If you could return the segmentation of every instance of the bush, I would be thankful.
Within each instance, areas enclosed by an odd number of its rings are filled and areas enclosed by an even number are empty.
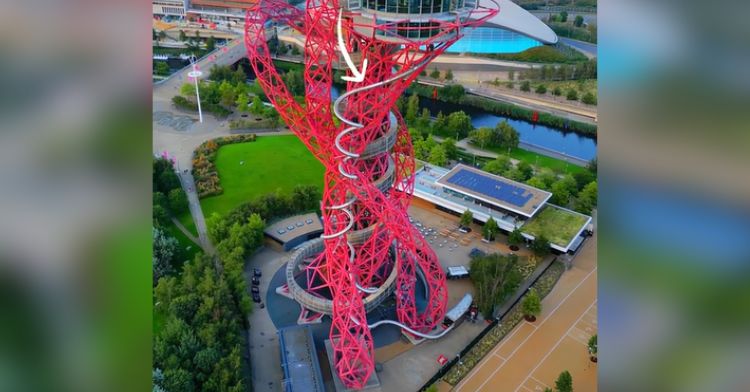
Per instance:
[[[434,79],[439,79],[440,77],[440,73],[438,69],[436,68],[434,68],[432,72],[431,72],[429,76]]]
[[[566,96],[567,100],[578,100],[578,94],[576,90],[571,88],[571,89],[568,90]]]
[[[561,96],[562,94],[562,89],[561,91],[560,87],[555,87],[552,92],[553,95],[557,96]]]
[[[452,81],[454,77],[453,73],[451,69],[448,69],[445,74],[445,80],[450,81]]]
[[[544,84],[540,84],[536,87],[535,92],[538,94],[545,94],[547,91],[547,89],[545,85]]]
[[[530,87],[530,83],[527,79],[526,81],[523,81],[520,87],[520,90],[525,92],[529,92],[531,90]]]
[[[182,188],[177,188],[170,191],[168,196],[169,206],[170,209],[173,214],[177,215],[184,211],[188,210],[188,201],[187,196]]]
[[[223,190],[220,185],[220,180],[214,162],[219,147],[227,144],[249,142],[255,141],[257,135],[253,134],[246,134],[244,135],[236,135],[221,137],[203,142],[193,153],[193,157],[192,162],[193,168],[192,172],[196,183],[196,191],[200,198],[222,194]]]
[[[179,109],[187,110],[192,111],[198,111],[197,103],[191,101],[181,95],[177,95],[172,98],[172,102],[175,107]]]
[[[595,105],[597,104],[597,100],[596,96],[592,93],[590,92],[586,92],[588,93],[584,94],[581,100],[583,103],[591,105]]]

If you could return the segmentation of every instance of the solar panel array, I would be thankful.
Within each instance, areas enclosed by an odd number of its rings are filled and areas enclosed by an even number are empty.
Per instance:
[[[461,169],[446,180],[448,182],[486,196],[514,205],[518,207],[522,207],[533,197],[532,193],[521,187],[508,183],[465,169]]]

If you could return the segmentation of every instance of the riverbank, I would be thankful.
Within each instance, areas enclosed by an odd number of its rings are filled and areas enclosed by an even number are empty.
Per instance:
[[[593,138],[597,138],[597,126],[595,125],[567,119],[548,113],[535,111],[482,96],[467,93],[461,85],[452,85],[441,87],[434,87],[416,84],[409,87],[407,93],[415,93],[419,96],[438,100],[444,102],[469,106],[499,115],[555,128],[563,132],[574,132],[581,135]]]

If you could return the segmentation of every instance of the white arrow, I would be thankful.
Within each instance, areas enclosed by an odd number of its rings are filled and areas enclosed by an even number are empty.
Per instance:
[[[342,80],[354,82],[362,82],[364,79],[368,63],[367,59],[364,59],[362,65],[362,70],[361,74],[353,62],[347,50],[343,39],[342,32],[342,10],[340,10],[337,25],[338,42],[339,48],[342,54],[347,65],[351,71],[354,77],[342,76]]]

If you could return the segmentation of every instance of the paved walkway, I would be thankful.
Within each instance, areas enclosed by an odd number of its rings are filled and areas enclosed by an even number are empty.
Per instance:
[[[567,370],[572,374],[574,389],[578,392],[597,391],[596,365],[589,360],[587,346],[588,338],[597,332],[597,281],[596,236],[588,239],[580,253],[574,261],[572,269],[565,272],[553,290],[543,301],[543,312],[535,323],[522,322],[482,360],[482,362],[453,390],[457,392],[480,391],[542,391],[548,387],[552,388],[560,372]]]
[[[183,226],[181,222],[174,217],[171,217],[171,220],[180,231],[190,240],[195,244],[200,246],[201,243],[199,239],[194,236],[188,229]]]

